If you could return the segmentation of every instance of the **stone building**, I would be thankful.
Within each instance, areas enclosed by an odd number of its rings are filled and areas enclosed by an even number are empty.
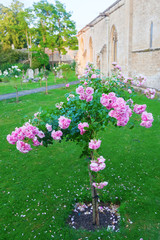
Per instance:
[[[68,52],[64,55],[61,55],[61,57],[58,51],[51,52],[53,51],[48,48],[45,48],[45,53],[49,56],[49,60],[50,64],[58,64],[60,61],[64,63],[70,63],[68,64],[72,63],[72,62],[77,60],[77,52],[79,51],[75,50],[66,49],[67,51]]]
[[[154,0],[118,0],[98,16],[91,22],[84,27],[78,34],[79,47],[78,58],[79,72],[82,73],[87,62],[93,62],[96,67],[99,68],[102,73],[108,76],[111,74],[112,62],[116,61],[122,68],[123,73],[127,76],[133,77],[138,74],[144,74],[147,78],[146,86],[152,87],[160,90],[160,1]]]

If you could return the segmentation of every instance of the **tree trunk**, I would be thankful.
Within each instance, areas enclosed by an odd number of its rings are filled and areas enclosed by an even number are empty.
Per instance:
[[[93,224],[99,226],[99,218],[98,203],[98,197],[97,192],[94,186],[93,185],[93,177],[90,170],[90,165],[88,165],[89,174],[91,189],[92,197],[93,213]],[[93,161],[93,154],[91,154],[92,158]]]
[[[47,76],[46,78],[46,89],[45,94],[48,94],[47,83]]]
[[[52,65],[51,63],[52,67],[52,71],[53,69],[54,64],[53,61],[53,53],[54,55],[53,50],[52,48]]]
[[[19,101],[18,95],[18,91],[17,84],[14,88],[16,89],[16,103],[20,102]]]
[[[26,30],[26,36],[27,42],[28,54],[28,61],[29,59],[29,42],[27,28]]]
[[[30,53],[30,68],[32,68],[32,50]],[[31,32],[30,34],[30,48],[32,48],[32,43],[31,36]]]
[[[61,64],[62,60],[61,51],[59,51],[59,64]]]

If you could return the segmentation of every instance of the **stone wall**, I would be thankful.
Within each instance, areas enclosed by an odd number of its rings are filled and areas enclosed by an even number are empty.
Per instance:
[[[155,88],[160,90],[160,2],[156,0],[133,0],[133,19],[132,42],[132,76],[140,73],[146,76],[147,78],[146,86]],[[151,28],[151,23],[152,25],[152,31]]]
[[[134,76],[141,73],[148,78],[147,86],[154,87],[160,90],[160,2],[156,0],[117,0],[111,7],[107,9],[78,33],[79,47],[78,59],[79,67],[79,73],[82,73],[87,62],[91,61],[91,55],[93,55],[92,60],[95,66],[100,68],[101,72],[106,75],[111,75],[112,62],[116,59],[117,62],[122,68],[123,73],[127,76]],[[92,40],[92,49],[90,43]],[[92,50],[94,54],[90,54]]]
[[[152,87],[155,88],[160,91],[160,48],[159,50],[151,51],[137,52],[133,52],[132,59],[133,57],[132,64],[132,75],[135,76],[139,74],[143,74],[143,75],[147,76],[147,81],[145,85],[148,87]]]

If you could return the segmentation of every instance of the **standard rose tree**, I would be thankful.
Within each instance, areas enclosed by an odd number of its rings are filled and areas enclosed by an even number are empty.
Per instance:
[[[8,143],[16,144],[18,150],[24,153],[26,153],[32,150],[31,145],[35,146],[42,145],[46,146],[50,144],[54,144],[54,141],[60,141],[64,140],[69,141],[74,141],[82,146],[82,155],[88,156],[88,166],[90,183],[92,195],[93,213],[93,224],[99,225],[98,201],[97,192],[107,186],[108,182],[103,178],[103,171],[106,167],[105,158],[99,154],[101,145],[101,141],[98,137],[98,132],[105,129],[108,124],[121,127],[128,125],[129,129],[133,129],[135,120],[141,121],[140,125],[146,128],[152,127],[153,118],[152,114],[146,112],[147,105],[144,105],[133,104],[132,99],[126,99],[126,88],[123,89],[124,84],[114,77],[114,79],[108,80],[107,83],[103,84],[98,74],[91,64],[88,64],[84,75],[81,79],[81,84],[76,89],[76,91],[66,95],[66,102],[57,103],[55,109],[48,111],[44,111],[36,113],[30,123],[26,123],[22,128],[16,128],[12,134],[7,136]],[[132,122],[129,121],[132,116]]]

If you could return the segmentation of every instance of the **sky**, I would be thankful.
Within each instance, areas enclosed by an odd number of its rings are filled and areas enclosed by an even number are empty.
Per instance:
[[[67,11],[70,11],[72,14],[72,19],[76,22],[76,26],[78,31],[80,30],[86,25],[90,22],[102,12],[106,9],[117,0],[60,0],[61,2],[65,4]],[[30,7],[32,6],[33,2],[37,2],[40,0],[18,0],[23,3],[24,3],[25,8]],[[0,0],[0,4],[1,3],[5,6],[9,6],[12,1],[13,0]],[[54,3],[54,0],[48,0],[48,2],[53,3]]]

